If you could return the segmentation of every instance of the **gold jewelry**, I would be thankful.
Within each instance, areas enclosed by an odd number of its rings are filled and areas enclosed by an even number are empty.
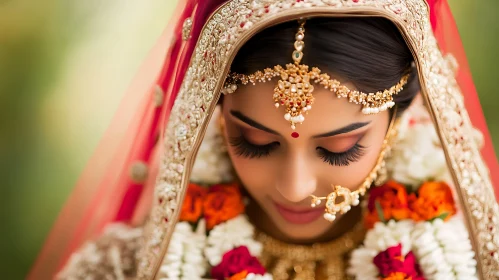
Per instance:
[[[336,218],[337,213],[343,214],[349,211],[352,206],[357,206],[360,202],[360,196],[363,196],[377,178],[377,175],[380,169],[384,164],[385,158],[390,151],[392,142],[396,135],[398,130],[398,121],[395,121],[396,117],[396,108],[395,110],[382,146],[381,151],[378,157],[376,164],[367,177],[357,190],[353,191],[338,185],[333,186],[333,191],[326,197],[319,197],[311,195],[312,198],[311,207],[315,207],[321,204],[322,200],[326,200],[324,218],[332,223]],[[337,200],[340,196],[344,199],[338,203]]]
[[[345,258],[348,253],[359,245],[363,241],[365,234],[365,230],[362,223],[358,223],[351,231],[338,238],[328,242],[309,245],[304,245],[288,244],[273,238],[262,232],[257,232],[255,239],[263,244],[262,256],[259,258],[263,266],[273,275],[273,279],[277,280],[300,279],[306,280],[321,279],[342,280],[346,278],[345,273],[346,265]]]
[[[379,167],[376,175],[376,179],[374,181],[374,185],[376,186],[380,186],[387,182],[388,178],[388,172],[386,164],[386,160],[382,161]],[[385,159],[386,159],[388,155],[385,154]]]
[[[273,99],[276,107],[285,106],[285,120],[289,121],[293,130],[295,129],[297,123],[302,123],[305,119],[304,115],[311,109],[314,102],[314,97],[311,93],[315,90],[312,82],[323,86],[336,94],[338,98],[348,98],[349,102],[363,106],[362,112],[365,114],[375,114],[393,107],[395,104],[393,100],[393,96],[399,93],[407,83],[409,75],[404,75],[398,83],[390,88],[373,93],[365,93],[355,90],[351,90],[347,87],[343,85],[337,80],[332,78],[327,73],[322,73],[318,67],[313,67],[310,71],[308,65],[300,64],[303,57],[303,49],[305,45],[303,40],[305,31],[304,27],[305,21],[300,21],[300,25],[295,37],[294,50],[292,56],[294,64],[286,64],[286,69],[279,65],[259,71],[253,74],[247,75],[235,73],[230,73],[227,78],[222,94],[230,94],[236,91],[238,83],[245,85],[250,83],[254,85],[258,82],[263,82],[270,81],[272,78],[281,77],[274,89]]]

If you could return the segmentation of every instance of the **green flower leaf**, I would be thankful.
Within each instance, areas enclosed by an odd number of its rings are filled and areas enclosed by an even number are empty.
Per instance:
[[[449,215],[449,213],[447,212],[445,212],[440,215],[430,220],[430,222],[432,222],[436,220],[436,219],[440,219],[445,220]]]
[[[381,205],[379,201],[377,199],[375,202],[376,213],[377,212],[379,219],[381,222],[386,223],[386,219],[385,221],[383,210]]]

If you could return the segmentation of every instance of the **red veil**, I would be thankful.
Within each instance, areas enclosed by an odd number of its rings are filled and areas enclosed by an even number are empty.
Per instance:
[[[201,30],[211,13],[226,0],[180,0],[170,23],[142,66],[137,77],[133,82],[111,124],[79,179],[74,190],[61,211],[27,279],[51,279],[67,260],[71,253],[86,241],[97,236],[107,224],[118,221],[129,223],[134,225],[141,224],[148,213],[159,162],[159,151],[164,127],[184,77]],[[465,99],[465,103],[473,125],[483,133],[484,143],[482,154],[491,173],[493,186],[499,186],[499,168],[489,134],[456,25],[446,0],[428,0],[431,12],[432,27],[441,49],[444,54],[450,53],[456,58],[459,65],[457,79]],[[144,182],[139,183],[130,176],[131,169],[137,162],[146,163],[148,175]],[[192,27],[189,40],[182,40],[184,23],[187,18],[192,19]]]

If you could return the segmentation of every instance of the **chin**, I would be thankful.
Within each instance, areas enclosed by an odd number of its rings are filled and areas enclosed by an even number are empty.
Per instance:
[[[324,235],[330,228],[330,226],[321,224],[317,225],[305,225],[307,226],[293,224],[284,225],[281,229],[287,236],[289,239],[294,240],[298,242],[308,242],[316,239]]]

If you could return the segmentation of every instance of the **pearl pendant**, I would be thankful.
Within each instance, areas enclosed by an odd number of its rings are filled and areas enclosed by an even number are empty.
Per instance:
[[[331,213],[326,213],[325,212],[324,217],[327,221],[332,222],[336,219],[336,215],[330,214]]]

